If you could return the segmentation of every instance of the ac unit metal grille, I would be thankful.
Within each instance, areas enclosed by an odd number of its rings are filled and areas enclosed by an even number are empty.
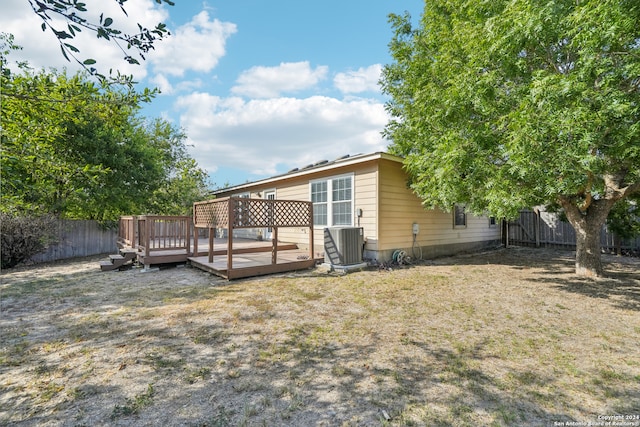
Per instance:
[[[363,239],[363,229],[360,227],[333,227],[324,229],[324,246],[325,262],[334,265],[349,265],[362,263]]]

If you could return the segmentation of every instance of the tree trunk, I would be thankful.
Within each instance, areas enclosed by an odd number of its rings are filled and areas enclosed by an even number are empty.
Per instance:
[[[615,249],[615,254],[619,256],[622,255],[621,247],[622,243],[622,238],[616,234],[614,232],[613,237],[613,241]]]
[[[600,232],[615,201],[612,200],[602,199],[592,202],[586,211],[582,211],[569,199],[560,198],[560,203],[564,209],[568,219],[576,233],[576,258],[575,263],[576,271],[576,275],[590,277],[601,277],[604,273],[601,256]]]
[[[585,221],[585,227],[581,227],[580,231],[575,225],[573,225],[576,232],[576,257],[575,262],[576,274],[580,276],[593,277],[597,277],[602,276],[604,272],[601,257],[600,230],[603,224],[590,224]]]

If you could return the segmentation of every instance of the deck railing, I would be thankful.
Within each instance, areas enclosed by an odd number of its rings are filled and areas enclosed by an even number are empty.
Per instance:
[[[149,256],[150,252],[183,250],[190,254],[191,246],[191,217],[187,216],[162,216],[145,215],[137,217],[138,237],[137,246],[139,251],[144,253],[145,256]]]
[[[137,222],[135,216],[121,216],[119,220],[119,225],[117,243],[120,247],[132,247],[136,244],[137,240]]]
[[[313,203],[305,201],[257,199],[231,197],[195,203],[193,222],[190,216],[159,216],[155,215],[123,216],[120,220],[120,228],[118,234],[118,242],[121,246],[135,249],[138,261],[144,263],[145,267],[155,264],[183,262],[192,257],[199,257],[198,240],[201,231],[208,236],[208,263],[213,264],[214,254],[225,254],[226,261],[223,268],[206,267],[206,269],[229,279],[313,267]],[[290,250],[292,245],[278,245],[278,229],[283,227],[308,227],[309,255],[302,255],[295,261],[286,258],[278,263],[278,250]],[[234,230],[267,228],[271,235],[271,247],[233,248]],[[233,255],[240,253],[265,252],[271,250],[271,263],[233,269]],[[215,229],[227,229],[226,250],[214,251]]]

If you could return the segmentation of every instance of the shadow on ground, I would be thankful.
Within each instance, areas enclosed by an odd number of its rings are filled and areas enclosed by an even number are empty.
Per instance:
[[[59,425],[156,425],[179,426],[274,425],[551,425],[556,421],[578,421],[568,414],[591,414],[590,402],[575,400],[561,381],[564,371],[546,371],[533,356],[529,364],[497,354],[495,341],[507,349],[506,337],[445,337],[446,329],[441,330],[441,339],[428,340],[420,336],[391,336],[384,331],[364,329],[348,341],[342,337],[351,315],[358,325],[366,325],[367,312],[354,316],[350,305],[328,311],[314,311],[314,304],[325,296],[306,288],[300,303],[270,300],[260,288],[273,286],[269,279],[247,280],[230,283],[191,269],[180,271],[139,274],[135,271],[103,274],[84,271],[27,277],[2,284],[0,337],[0,424],[20,426]],[[539,270],[530,281],[572,294],[606,301],[616,309],[640,311],[640,283],[633,266],[616,271],[610,278],[593,280],[572,277],[572,258],[562,251],[549,259],[536,251],[479,255],[436,260],[431,265],[503,265],[515,270]],[[628,403],[608,408],[614,413],[631,413],[640,406],[640,389],[625,386],[640,381],[626,373],[594,366],[592,371],[580,372],[568,362],[561,368],[586,378],[584,387],[593,387],[596,395]],[[283,292],[289,292],[293,301],[297,284],[317,278],[300,274],[280,277]],[[250,287],[257,291],[247,299]]]

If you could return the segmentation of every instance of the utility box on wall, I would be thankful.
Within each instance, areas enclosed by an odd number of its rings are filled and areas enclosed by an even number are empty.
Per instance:
[[[332,265],[347,265],[358,264],[363,262],[362,258],[364,242],[363,231],[363,227],[332,227],[324,229],[324,257],[325,263]]]

